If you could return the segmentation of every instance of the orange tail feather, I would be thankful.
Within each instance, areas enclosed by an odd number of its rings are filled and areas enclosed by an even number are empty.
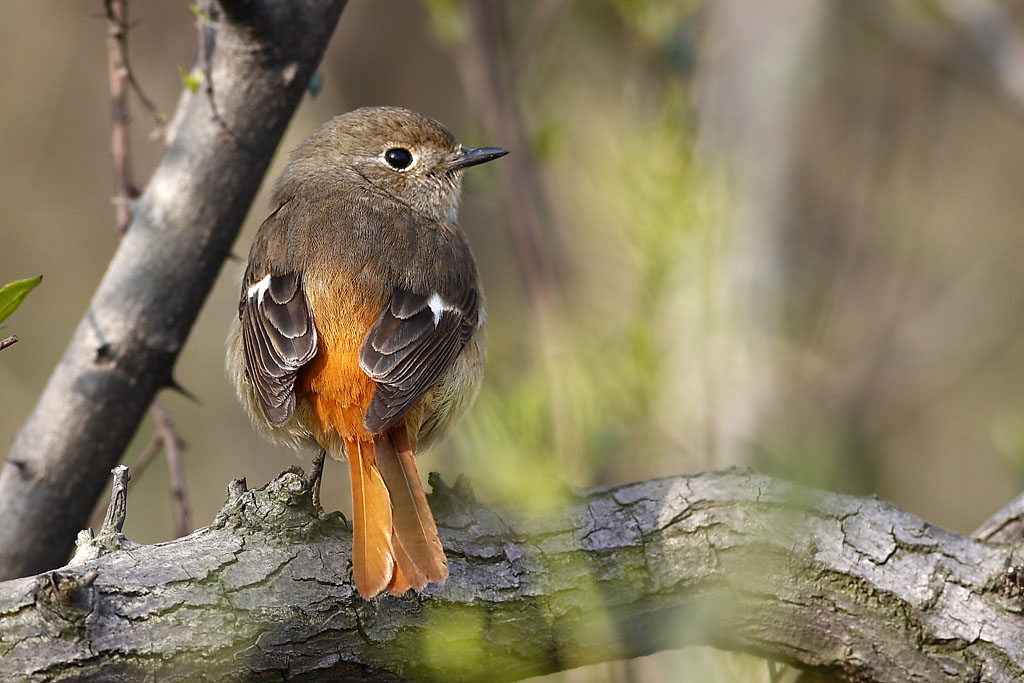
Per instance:
[[[403,420],[386,434],[375,437],[376,463],[390,493],[393,513],[394,557],[405,579],[412,588],[421,589],[429,582],[443,582],[448,574],[445,555],[439,539],[435,522],[427,501],[417,469],[405,425]]]
[[[395,562],[395,575],[387,589],[394,595],[400,595],[412,588],[418,590],[422,589],[428,582],[427,578],[411,558],[403,545],[400,538],[394,528],[392,537]]]
[[[355,440],[345,442],[351,483],[353,512],[353,576],[356,587],[361,596],[368,599],[381,592],[392,582],[395,566],[391,540],[392,532],[392,516],[390,496],[376,464],[373,442]]]
[[[389,593],[396,596],[401,596],[412,587],[402,572],[401,567],[401,562],[396,562],[393,574],[391,581],[387,587]],[[400,553],[396,545],[396,556]]]

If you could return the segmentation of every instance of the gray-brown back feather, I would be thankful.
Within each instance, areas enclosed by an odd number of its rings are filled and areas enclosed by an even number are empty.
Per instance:
[[[290,420],[295,408],[294,386],[298,370],[315,356],[317,347],[317,335],[311,311],[302,289],[301,276],[297,273],[269,274],[269,282],[262,294],[250,293],[246,287],[241,305],[241,319],[246,367],[263,412],[271,426],[279,426]],[[252,285],[263,280],[259,277]]]
[[[430,297],[398,288],[369,331],[360,350],[360,366],[376,383],[374,394],[364,418],[364,424],[372,433],[382,433],[395,424],[448,370],[472,334],[478,319],[476,288],[466,288],[461,301],[448,303],[450,307],[436,316],[429,304]]]

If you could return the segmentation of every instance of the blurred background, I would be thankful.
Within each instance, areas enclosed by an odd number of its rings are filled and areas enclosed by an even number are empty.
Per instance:
[[[968,534],[1024,486],[1024,53],[1021,2],[745,0],[539,0],[515,3],[351,0],[321,67],[322,86],[299,108],[268,177],[277,177],[287,152],[325,119],[361,105],[404,105],[444,121],[469,146],[508,146],[513,155],[467,174],[461,219],[476,250],[487,295],[490,356],[484,389],[476,406],[451,437],[420,458],[420,471],[470,476],[480,499],[540,507],[564,489],[741,465],[816,487],[859,494],[874,493],[938,525]],[[21,342],[0,353],[0,438],[8,443],[35,403],[119,241],[114,220],[105,22],[99,2],[0,3],[0,206],[0,281],[44,274],[43,283],[5,325]],[[165,391],[159,399],[184,443],[183,471],[193,527],[210,523],[233,477],[259,487],[296,458],[256,438],[223,375],[223,350],[228,321],[235,314],[242,261],[227,262],[176,367],[176,378],[199,402]],[[131,3],[129,53],[136,80],[169,118],[196,50],[195,16],[186,3]],[[565,673],[551,680],[590,681],[769,680],[761,660],[693,649]],[[167,469],[159,458],[134,479],[125,531],[134,541],[157,542],[175,535]],[[142,187],[163,151],[153,118],[133,99],[131,158],[134,181]],[[327,463],[324,507],[348,511],[348,487],[342,465]],[[266,192],[258,196],[234,251],[241,260],[267,208]],[[132,465],[153,437],[147,420],[124,460]]]

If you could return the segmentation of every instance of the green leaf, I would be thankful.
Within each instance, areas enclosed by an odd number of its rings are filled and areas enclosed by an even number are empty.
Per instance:
[[[184,67],[179,66],[179,70],[183,86],[189,90],[194,95],[204,80],[204,75],[202,71],[198,69],[194,69],[191,71],[186,71]]]
[[[203,22],[210,23],[212,20],[212,15],[208,10],[200,9],[197,4],[193,4],[188,7],[189,12],[194,16],[200,18]]]
[[[23,301],[27,294],[41,282],[42,276],[19,280],[9,283],[0,288],[0,323],[11,315]]]

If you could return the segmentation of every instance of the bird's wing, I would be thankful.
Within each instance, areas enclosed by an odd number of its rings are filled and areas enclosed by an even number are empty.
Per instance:
[[[243,292],[240,310],[246,367],[264,415],[272,427],[281,426],[291,418],[295,408],[294,386],[298,370],[315,356],[317,348],[317,334],[311,310],[303,292],[301,274],[292,272],[280,274],[267,273],[259,279],[247,276],[247,286]]]
[[[478,296],[474,287],[467,287],[460,301],[448,301],[436,293],[424,295],[401,289],[394,291],[389,303],[378,316],[364,339],[359,356],[360,366],[376,383],[374,394],[364,418],[364,425],[373,433],[382,433],[395,424],[418,399],[443,377],[471,336],[478,320]]]

